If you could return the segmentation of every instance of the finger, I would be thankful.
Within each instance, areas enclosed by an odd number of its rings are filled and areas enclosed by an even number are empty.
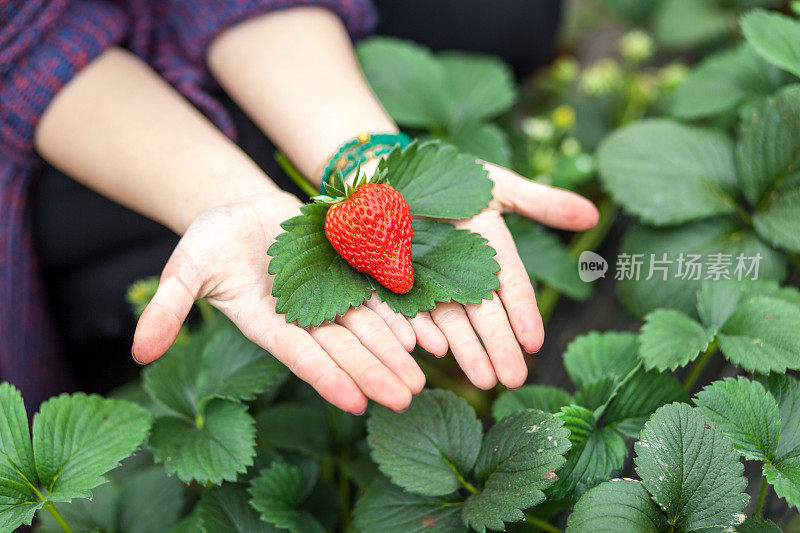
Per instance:
[[[141,364],[147,364],[161,357],[172,345],[198,294],[201,284],[198,272],[193,263],[180,248],[176,248],[163,270],[157,291],[141,315],[136,327],[131,351],[134,359]]]
[[[477,232],[487,239],[496,252],[495,258],[501,268],[498,274],[500,286],[497,291],[518,341],[528,353],[538,352],[544,342],[544,328],[542,318],[537,306],[533,286],[518,253],[512,237],[501,216],[496,211],[485,211],[468,222],[458,224]]]
[[[470,323],[463,306],[454,302],[438,303],[431,313],[432,319],[444,334],[448,341],[454,356],[470,381],[477,387],[484,390],[488,390],[496,385],[497,378],[489,358],[477,337]]]
[[[382,363],[404,382],[413,394],[418,394],[425,386],[425,375],[409,352],[401,345],[384,320],[373,311],[363,307],[349,309],[344,315],[337,318],[336,322],[349,330],[358,338],[362,345],[375,355]]]
[[[416,340],[420,347],[437,357],[442,357],[446,355],[449,347],[446,337],[432,319],[430,313],[426,312],[419,312],[416,316],[409,319],[409,322],[415,332]]]
[[[380,317],[392,331],[394,335],[407,351],[413,350],[416,344],[416,336],[412,327],[407,318],[391,309],[385,302],[381,302],[374,293],[371,298],[365,302],[365,306],[377,313]]]
[[[332,323],[327,323],[318,327],[310,328],[311,335],[326,351],[337,364],[354,379],[356,383],[366,396],[383,405],[395,411],[404,411],[411,402],[412,394],[409,388],[392,372],[361,344],[359,340],[349,331],[343,327]]]
[[[260,318],[235,323],[248,338],[268,351],[286,366],[298,377],[310,385],[327,401],[344,411],[360,416],[366,411],[368,403],[367,398],[352,378],[332,360],[328,353],[317,343],[307,331],[292,324],[286,324],[282,317],[275,317],[273,297],[253,298],[243,308],[246,312],[225,309],[226,314],[236,322],[236,317],[247,316]],[[276,318],[271,321],[270,316]]]
[[[580,231],[588,229],[596,225],[600,216],[597,209],[592,202],[573,192],[549,186],[526,179],[506,169],[491,165],[493,174],[501,174],[505,179],[496,179],[493,194],[503,205],[506,211],[512,211],[533,219],[552,227],[575,231]]]
[[[483,343],[493,366],[496,375],[499,381],[509,389],[515,389],[523,385],[527,377],[527,367],[520,347],[510,325],[505,311],[498,297],[494,293],[492,299],[483,301],[479,304],[466,304],[464,307],[471,322]]]

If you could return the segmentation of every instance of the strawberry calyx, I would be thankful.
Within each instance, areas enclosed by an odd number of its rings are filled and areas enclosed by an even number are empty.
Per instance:
[[[310,198],[315,202],[329,205],[333,205],[344,201],[353,195],[357,189],[368,183],[379,184],[384,184],[388,183],[387,178],[388,173],[386,169],[378,170],[373,176],[369,177],[360,171],[360,165],[356,170],[356,177],[352,184],[346,182],[340,169],[336,170],[330,183],[324,183],[323,186],[326,194],[317,196]]]

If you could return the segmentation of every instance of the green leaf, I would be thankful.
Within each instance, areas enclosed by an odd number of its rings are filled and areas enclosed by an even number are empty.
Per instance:
[[[377,463],[380,470],[396,484],[413,493],[434,496],[447,495],[461,487],[459,479],[467,477],[472,469],[481,446],[482,427],[473,410],[463,399],[448,391],[438,390],[425,390],[417,396],[407,411],[401,414],[394,413],[387,408],[376,406],[372,411],[367,424],[369,444],[373,460]]]
[[[800,198],[800,127],[800,86],[794,85],[784,89],[766,101],[742,122],[739,145],[737,149],[737,159],[743,191],[750,202],[758,207],[752,218],[756,231],[767,241],[777,246],[795,251],[800,251],[800,238],[796,229],[800,223],[800,208],[797,203]]]
[[[536,409],[548,413],[557,413],[564,406],[568,405],[571,399],[570,395],[563,389],[541,385],[526,385],[518,389],[504,391],[493,404],[492,411],[494,418],[498,421],[515,412],[528,409]]]
[[[606,426],[631,437],[637,437],[645,423],[658,408],[664,405],[675,402],[688,402],[689,398],[682,384],[671,374],[654,371],[639,370],[628,381],[621,385],[604,414],[604,422]]]
[[[460,126],[491,118],[505,111],[513,105],[517,97],[513,73],[507,64],[495,57],[455,52],[449,52],[438,55],[438,62],[443,74],[445,90],[452,102],[449,125],[452,130],[457,130]]]
[[[749,516],[745,521],[736,528],[736,533],[781,533],[780,528],[773,523],[756,516]]]
[[[574,395],[573,402],[592,411],[597,411],[606,406],[616,393],[620,382],[618,378],[609,376],[598,380],[578,390]]]
[[[384,479],[380,479],[368,487],[362,496],[356,503],[353,515],[353,520],[357,530],[363,532],[380,531],[386,533],[459,533],[468,531],[461,519],[461,502],[457,495],[435,497],[418,495],[407,492]]]
[[[800,381],[790,376],[783,374],[773,373],[765,376],[763,375],[756,378],[775,399],[779,408],[781,429],[777,452],[777,456],[783,457],[792,455],[794,450],[800,450]]]
[[[746,301],[739,305],[720,329],[718,336],[719,345],[727,359],[749,371],[768,373],[772,371],[783,372],[787,369],[800,369],[800,337],[796,334],[800,327],[800,310],[797,306],[773,297],[757,297]]]
[[[290,403],[286,402],[269,407],[258,414],[256,418],[256,423],[259,445],[268,447],[314,454],[320,456],[328,454],[331,450],[332,444],[332,438],[324,409],[303,403]]]
[[[720,429],[732,442],[735,448],[748,459],[767,461],[774,460],[777,452],[780,430],[779,410],[774,398],[760,383],[740,377],[736,379],[729,378],[712,383],[698,393],[695,401],[700,412]]]
[[[439,64],[429,50],[412,42],[389,38],[377,37],[365,41],[358,46],[357,53],[363,71],[371,87],[391,117],[402,126],[420,128],[444,127],[450,120],[452,103],[445,89],[444,76]]]
[[[227,484],[205,492],[198,504],[198,511],[200,523],[204,531],[218,533],[276,533],[281,530],[260,520],[257,512],[249,504],[247,491],[241,486]]]
[[[690,531],[708,528],[729,528],[738,524],[744,517],[741,513],[748,501],[748,496],[743,493],[747,484],[746,478],[742,476],[743,466],[729,441],[718,428],[707,423],[699,413],[685,404],[671,404],[658,409],[645,426],[636,445],[636,470],[642,480],[643,485],[666,514],[668,523],[675,526],[678,531]]]
[[[303,480],[303,474],[297,467],[282,463],[275,462],[267,469],[261,471],[260,475],[252,481],[252,485],[249,491],[252,497],[251,504],[260,514],[262,519],[282,530],[286,530],[296,533],[325,532],[323,526],[309,513],[298,508],[308,496],[306,488],[313,487],[316,480],[316,471],[312,479]]]
[[[596,427],[598,422],[593,413],[583,407],[572,405],[563,408],[558,415],[565,423],[565,427],[570,430],[569,440],[573,444],[565,456],[566,464],[558,473],[558,480],[551,490],[551,495],[556,498],[569,497],[579,485],[591,487],[607,479],[613,472],[621,469],[627,454],[627,445],[618,432],[606,427]]]
[[[403,149],[397,147],[384,159],[379,163],[378,172],[387,170],[389,184],[395,188],[407,201],[411,215],[435,218],[456,219],[469,218],[481,212],[491,200],[493,183],[488,177],[488,173],[472,156],[460,153],[455,147],[433,141],[420,144],[415,142]]]
[[[91,498],[91,489],[106,481],[103,475],[135,451],[144,440],[150,427],[152,416],[146,409],[126,401],[105,399],[95,395],[77,393],[72,395],[62,395],[44,402],[33,420],[33,447],[40,484],[48,491],[48,499],[53,502],[68,501],[74,498]]]
[[[656,39],[663,47],[673,49],[685,49],[706,44],[727,34],[731,33],[735,25],[735,16],[732,12],[722,9],[716,0],[663,0],[657,6],[654,15],[653,29]]]
[[[212,400],[205,409],[205,416],[201,427],[196,422],[181,418],[169,416],[157,418],[149,442],[156,460],[163,463],[167,472],[176,475],[185,482],[196,481],[202,484],[208,483],[219,484],[223,481],[233,481],[252,464],[255,453],[255,432],[252,419],[248,413],[246,406],[225,400]]]
[[[482,533],[487,529],[504,530],[504,522],[517,522],[523,519],[522,510],[540,503],[545,499],[544,490],[554,483],[557,478],[555,472],[566,463],[563,455],[569,448],[568,431],[561,420],[552,415],[532,410],[516,412],[496,423],[485,436],[475,467],[475,476],[484,487],[480,493],[471,495],[464,504],[463,519],[468,526]]]
[[[778,13],[761,10],[754,10],[743,17],[741,23],[744,35],[750,45],[769,62],[800,77],[800,24],[795,20]]]
[[[578,274],[578,263],[576,259],[571,257],[566,247],[555,234],[544,229],[542,225],[516,215],[508,215],[504,217],[516,245],[518,253],[523,262],[529,276],[535,281],[551,286],[571,298],[583,301],[593,293],[593,284],[582,282]]]
[[[800,506],[800,415],[798,406],[800,401],[800,384],[792,377],[776,374],[761,377],[759,381],[751,381],[744,378],[716,381],[698,394],[697,403],[709,419],[715,421],[726,435],[731,438],[735,446],[746,458],[764,461],[763,470],[768,482],[773,485],[778,496],[785,498],[790,505]]]
[[[87,532],[94,532],[115,531],[118,527],[118,517],[121,494],[121,489],[117,483],[106,483],[94,488],[91,500],[81,499],[75,500],[70,503],[62,502],[53,505],[74,531]],[[38,526],[36,532],[61,533],[64,531],[50,513],[40,512],[37,518]],[[153,531],[165,531],[157,529]]]
[[[601,178],[614,199],[629,212],[654,225],[669,225],[734,212],[735,205],[731,197],[736,195],[736,176],[733,147],[728,136],[720,132],[684,126],[667,120],[646,120],[623,128],[611,134],[599,148],[598,156]]]
[[[784,179],[793,172],[800,148],[800,141],[790,136],[800,131],[800,108],[798,102],[800,98],[800,88],[794,85],[784,89],[766,101],[742,123],[740,135],[741,139],[737,149],[737,162],[740,173],[740,180],[744,194],[750,202],[757,205],[761,202],[768,191],[778,179]]]
[[[162,533],[168,530],[178,519],[184,505],[184,487],[176,478],[167,476],[161,467],[151,467],[131,472],[123,466],[114,473],[124,472],[124,476],[94,488],[91,500],[77,500],[70,503],[56,503],[55,507],[74,531],[120,531],[126,533]],[[62,532],[61,527],[49,513],[40,513],[38,519],[42,531],[53,532]]]
[[[33,451],[26,412],[21,395],[17,389],[4,381],[0,386],[0,531],[12,531],[22,524],[30,524],[35,513],[42,505],[33,489],[38,483]]]
[[[796,508],[800,508],[800,455],[793,455],[795,456],[781,458],[771,463],[765,463],[763,466],[763,472],[768,482],[773,485],[774,490],[778,496],[785,499],[788,504]],[[795,450],[795,453],[800,453],[800,451]]]
[[[238,329],[231,325],[222,329],[200,334],[192,338],[188,343],[174,346],[165,356],[144,371],[145,388],[149,395],[176,413],[192,419],[203,410],[206,403],[213,398],[235,400],[252,400],[257,395],[281,383],[288,375],[288,369],[267,352],[247,339]]]
[[[670,104],[670,111],[674,116],[684,119],[693,119],[716,115],[730,111],[773,93],[784,79],[779,72],[762,59],[751,46],[744,44],[711,56],[702,62],[674,92]]]
[[[276,308],[277,313],[285,313],[287,322],[297,321],[300,327],[314,326],[343,314],[351,307],[357,307],[372,295],[372,288],[367,276],[353,269],[334,249],[325,235],[324,224],[328,206],[321,204],[312,204],[301,207],[302,215],[289,219],[280,225],[286,231],[280,234],[267,251],[272,258],[269,264],[269,273],[275,275],[272,293],[277,299]]]
[[[161,467],[150,467],[132,474],[120,482],[121,489],[120,506],[118,513],[119,530],[128,533],[159,533],[167,530],[178,521],[184,506],[184,486],[177,478],[168,476]]]
[[[637,338],[634,333],[624,332],[593,332],[575,337],[566,348],[563,359],[567,372],[578,389],[605,377],[612,377],[623,378],[638,364],[637,349]]]
[[[684,366],[695,359],[701,352],[705,351],[714,338],[714,331],[708,331],[699,323],[678,311],[667,309],[659,309],[647,314],[639,336],[640,349],[639,354],[647,369],[672,370]]]
[[[757,296],[768,296],[781,299],[800,307],[800,294],[794,287],[781,287],[777,282],[769,280],[720,280],[704,283],[698,295],[698,308],[699,316],[709,328],[718,329],[723,325],[741,302]]]
[[[567,533],[580,533],[589,531],[597,533],[618,533],[622,531],[629,531],[639,533],[661,533],[669,530],[666,516],[651,498],[641,482],[630,479],[615,479],[601,484],[585,493],[576,504],[573,512],[569,517]]]
[[[191,515],[186,517],[169,529],[169,533],[196,533],[199,531],[203,531],[200,520],[199,513],[197,505]]]
[[[506,132],[496,125],[489,123],[467,124],[444,139],[455,146],[462,152],[468,153],[477,158],[506,167],[511,166],[512,151]]]
[[[414,284],[411,291],[403,295],[396,294],[377,284],[373,284],[379,299],[385,302],[395,311],[411,317],[422,311],[432,310],[436,302],[453,301],[460,303],[479,303],[484,299],[492,299],[491,291],[500,287],[496,274],[500,267],[494,258],[495,250],[486,244],[487,240],[475,233],[464,230],[456,230],[452,225],[430,220],[413,220],[413,232],[412,261],[414,269]]]
[[[781,280],[786,276],[786,256],[772,249],[751,231],[744,229],[732,219],[718,218],[667,229],[656,229],[638,225],[633,226],[623,239],[618,256],[642,254],[639,258],[643,262],[638,282],[628,276],[617,282],[618,295],[623,307],[635,316],[640,317],[657,308],[671,308],[690,315],[696,313],[696,295],[708,273],[708,264],[713,253],[731,255],[730,276],[736,278],[737,257],[742,254],[745,270],[740,271],[743,279],[748,279],[753,273],[747,274],[746,269],[757,254],[762,254],[758,266],[758,279]],[[664,253],[668,262],[665,280],[657,269],[650,280],[646,280],[651,266],[660,267],[650,259],[661,261]],[[703,266],[698,280],[688,266],[688,260],[693,257],[689,254],[700,255],[698,262]],[[619,279],[621,269],[618,258],[617,275]],[[681,266],[681,254],[683,254],[683,270],[678,270]]]

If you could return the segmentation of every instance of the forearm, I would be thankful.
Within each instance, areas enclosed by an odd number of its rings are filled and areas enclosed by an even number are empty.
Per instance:
[[[361,132],[395,132],[397,127],[381,106],[364,79],[354,54],[352,44],[342,23],[337,16],[324,8],[310,7],[298,7],[270,13],[238,25],[222,33],[211,45],[208,59],[211,70],[227,91],[289,157],[303,174],[318,182],[320,172],[326,161],[339,146]]]
[[[110,49],[96,59],[60,92],[46,110],[36,130],[36,149],[46,160],[86,186],[169,227],[181,234],[199,213],[243,195],[265,192],[280,192],[253,162],[154,72],[133,55],[118,49]]]

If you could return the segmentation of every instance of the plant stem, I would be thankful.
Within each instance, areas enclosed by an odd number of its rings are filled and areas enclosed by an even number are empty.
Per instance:
[[[312,197],[317,196],[319,192],[299,171],[292,163],[285,154],[279,151],[275,151],[274,157],[276,161],[282,169],[303,192]]]
[[[701,371],[717,347],[718,343],[716,336],[713,341],[708,346],[701,356],[697,361],[687,377],[684,384],[684,388],[689,392]]]
[[[63,517],[60,513],[51,502],[44,505],[44,508],[48,510],[65,533],[73,533],[72,529],[67,523]]]
[[[563,533],[560,529],[539,518],[532,515],[526,513],[524,516],[524,520],[528,523],[535,526],[544,531],[551,533]]]
[[[456,473],[459,480],[463,487],[471,493],[474,494],[478,494],[480,491],[473,485],[461,476],[460,473]]]
[[[761,489],[759,497],[757,501],[755,512],[754,511],[755,516],[761,516],[767,492],[770,485],[765,476],[762,479]]]
[[[595,249],[604,241],[617,217],[618,210],[610,196],[604,196],[598,207],[599,215],[598,224],[592,228],[575,236],[569,246],[569,253],[571,257],[577,259],[581,252]],[[537,303],[544,323],[547,323],[560,297],[560,292],[551,286],[545,284],[537,295]]]

